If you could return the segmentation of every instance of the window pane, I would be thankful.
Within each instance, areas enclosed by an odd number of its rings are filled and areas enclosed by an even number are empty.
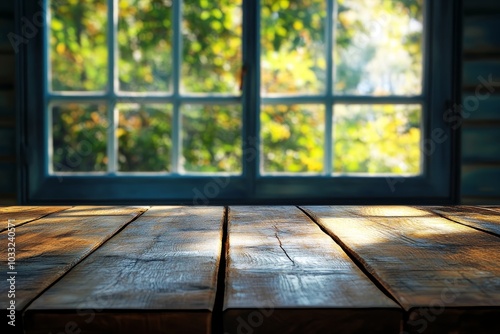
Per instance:
[[[182,81],[183,90],[187,92],[208,93],[235,93],[239,91],[241,63],[241,45],[242,23],[241,0],[224,0],[220,1],[198,0],[185,0],[183,8],[183,48]]]
[[[242,155],[241,126],[241,106],[237,105],[186,105],[182,107],[183,165],[184,170],[194,172],[239,172],[242,170],[241,159]]]
[[[107,11],[106,0],[81,0],[77,1],[65,0],[50,1],[51,20],[50,31],[50,43],[49,48],[51,72],[51,86],[53,91],[97,91],[105,89],[107,81],[107,54],[106,33]]]
[[[422,110],[420,105],[336,105],[334,111],[334,171],[338,173],[372,173],[415,174],[420,173],[421,150],[420,151],[421,134],[420,127]]]
[[[263,147],[263,166],[265,172],[321,172],[323,168],[324,144],[324,118],[325,110],[323,105],[271,105],[263,107],[261,114],[261,132]]]
[[[81,172],[106,171],[107,161],[106,146],[107,148],[107,120],[106,107],[102,105],[86,104],[72,104],[55,105],[52,109],[52,130],[53,172]]]
[[[405,95],[420,94],[422,89],[423,0],[345,0],[338,2],[338,9],[336,31],[336,43],[334,51],[335,71],[335,89],[336,93],[371,95]]]
[[[124,91],[168,91],[171,86],[172,64],[172,24],[171,20],[172,10],[172,2],[161,0],[119,0],[119,23],[118,34],[119,56],[119,75],[120,89]]]
[[[155,105],[119,104],[117,107],[119,112],[119,126],[117,130],[118,143],[119,147],[119,171],[128,172],[134,172],[147,171],[152,172],[169,171],[171,168],[172,130],[172,106]]]
[[[263,0],[261,15],[261,65],[262,93],[321,93],[325,91],[326,73],[325,44],[324,30],[325,32],[326,1],[322,0],[296,1],[288,1]]]

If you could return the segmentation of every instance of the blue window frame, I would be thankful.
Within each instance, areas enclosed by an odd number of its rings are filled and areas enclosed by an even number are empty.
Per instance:
[[[51,21],[50,1],[17,3],[19,34],[24,36],[26,27],[20,18],[31,18],[42,12],[46,21],[38,34],[19,46],[18,71],[22,80],[18,81],[20,159],[21,163],[20,199],[22,203],[39,204],[67,203],[146,204],[178,203],[187,204],[258,204],[435,203],[452,203],[456,201],[457,179],[456,157],[457,137],[443,117],[447,109],[459,101],[459,74],[460,5],[455,1],[423,1],[421,84],[416,90],[398,91],[397,87],[388,88],[388,93],[377,94],[365,86],[353,91],[338,89],[340,55],[335,52],[340,46],[335,34],[343,1],[328,0],[320,4],[324,10],[322,30],[321,88],[294,92],[265,88],[266,65],[263,56],[266,46],[262,32],[267,19],[279,17],[279,13],[263,14],[266,2],[243,0],[241,6],[242,75],[241,89],[222,94],[184,92],[182,85],[183,10],[182,1],[170,1],[171,56],[170,87],[161,92],[145,90],[138,92],[125,91],[120,87],[118,35],[118,0],[107,0],[106,63],[107,79],[101,91],[53,89],[50,57]],[[382,170],[352,172],[337,167],[337,160],[343,159],[336,147],[345,119],[358,117],[365,120],[356,124],[367,126],[366,109],[373,121],[384,106],[403,114],[412,108],[418,109],[418,166],[413,171],[396,173]],[[241,148],[238,158],[241,164],[234,169],[203,172],[186,169],[182,150],[184,109],[199,106],[230,106],[240,110],[233,115],[240,118],[241,126],[238,144]],[[165,137],[169,144],[168,169],[150,171],[122,170],[118,134],[120,123],[118,105],[127,105],[132,109],[139,105],[159,106],[155,112],[169,124]],[[54,135],[58,117],[72,112],[71,105],[99,105],[94,110],[108,126],[102,128],[101,139],[105,145],[101,149],[107,161],[93,170],[70,170],[55,161],[56,142],[65,141]],[[281,108],[285,117],[306,111],[308,117],[317,117],[315,130],[306,133],[318,136],[321,155],[312,163],[319,168],[301,171],[273,166],[273,159],[280,146],[262,133],[276,133],[264,123],[265,117],[276,118],[274,111]],[[80,145],[75,160],[86,154],[85,145]],[[304,24],[297,20],[297,31]],[[362,151],[369,155],[369,146]],[[376,131],[387,131],[383,126]],[[305,152],[312,157],[315,152]]]

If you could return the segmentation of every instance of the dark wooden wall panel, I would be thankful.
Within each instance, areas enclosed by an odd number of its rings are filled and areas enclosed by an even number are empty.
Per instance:
[[[485,121],[489,122],[494,121],[500,122],[500,95],[491,95],[484,99],[485,100],[480,100],[478,104],[477,109],[471,105],[472,109],[468,110],[464,110],[464,120],[469,122],[474,121]],[[465,92],[463,95],[463,101],[475,101],[476,96],[474,92]]]
[[[463,44],[465,56],[482,56],[486,53],[491,54],[496,53],[500,53],[500,34],[496,33],[500,30],[500,15],[496,14],[491,15],[480,15],[468,16],[464,17]]]
[[[484,59],[466,60],[463,64],[463,87],[466,92],[475,92],[478,86],[485,86],[484,81],[488,82],[494,95],[500,93],[500,58],[498,59]],[[480,94],[486,93],[488,90],[483,90]]]
[[[500,163],[500,130],[498,125],[465,125],[462,134],[462,149],[463,147],[462,158],[465,163]]]
[[[15,112],[15,95],[14,91],[15,75],[15,55],[9,41],[8,34],[15,31],[14,26],[14,0],[2,0],[0,3],[0,205],[6,205],[15,204],[17,175],[16,168]]]
[[[500,198],[500,169],[497,164],[493,165],[480,164],[468,165],[464,164],[462,168],[462,192],[463,202],[468,203],[494,204],[498,203],[498,198]]]
[[[464,0],[463,55],[463,92],[464,122],[462,128],[462,167],[461,194],[462,204],[500,204],[500,33],[500,2],[495,0]],[[489,83],[486,88],[485,82]]]

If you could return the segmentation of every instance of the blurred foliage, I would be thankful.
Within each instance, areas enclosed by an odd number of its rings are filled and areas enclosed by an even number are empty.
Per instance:
[[[163,172],[171,170],[172,139],[172,110],[171,106],[157,105],[147,105],[119,104],[117,108],[119,112],[119,126],[117,130],[118,142],[118,151],[119,171],[130,172],[148,171]]]
[[[81,172],[106,171],[107,157],[107,111],[102,105],[82,104],[71,103],[52,107],[52,127],[53,135],[52,139],[53,155],[53,170],[56,172]]]
[[[106,89],[107,79],[107,60],[108,54],[106,33],[107,11],[106,0],[61,0],[50,2],[51,16],[50,46],[51,50],[50,56],[52,71],[52,90],[57,91],[63,90],[76,91],[97,91]]]
[[[266,93],[323,93],[325,89],[326,77],[325,36],[326,1],[322,0],[281,1],[269,0],[263,0],[261,15],[261,61],[262,91]]]
[[[119,49],[119,73],[120,89],[126,91],[138,91],[142,92],[161,91],[167,91],[171,88],[172,74],[172,23],[170,19],[172,11],[170,2],[162,0],[119,0],[118,19],[118,34],[117,38]]]
[[[242,168],[241,157],[242,159],[241,124],[242,115],[240,106],[228,105],[221,106],[213,105],[189,105],[182,108],[183,167],[185,171],[198,172],[216,172],[220,171],[235,172],[241,172]]]
[[[179,40],[182,46],[180,68],[174,69],[173,0],[119,0],[117,10],[117,82],[120,90],[126,92],[173,92],[175,77],[180,76],[179,91],[183,93],[230,94],[238,96],[242,61],[242,23],[241,0],[184,0]],[[338,0],[333,14],[335,21],[332,59],[334,64],[333,90],[337,94],[377,96],[390,95],[417,95],[421,93],[422,69],[422,0]],[[262,95],[285,94],[326,94],[328,77],[326,47],[327,8],[324,0],[262,0],[261,21],[261,91]],[[334,104],[334,172],[399,173],[418,173],[420,169],[420,105],[346,105]],[[53,0],[51,5],[50,60],[52,89],[56,91],[105,91],[108,85],[107,16],[107,0]],[[319,104],[262,105],[261,118],[261,158],[265,172],[306,172],[321,173],[324,167],[325,121],[325,105]],[[242,107],[235,105],[181,105],[181,136],[180,169],[188,172],[240,172],[242,168]],[[119,124],[116,134],[118,141],[118,165],[120,171],[172,171],[173,105],[136,104],[132,97],[131,103],[117,105]],[[102,171],[107,169],[106,145],[106,109],[103,105],[69,104],[53,109],[53,136],[54,170],[69,171]],[[84,140],[93,150],[78,164],[66,164],[70,151],[76,151]]]
[[[182,63],[182,87],[185,92],[208,93],[238,93],[239,85],[239,75],[242,64],[242,25],[241,0],[221,0],[217,1],[203,0],[184,0],[182,31],[183,42]]]
[[[342,94],[369,95],[417,95],[421,93],[422,77],[423,7],[423,0],[398,0],[394,1],[354,0],[337,0],[337,28],[335,37],[334,58],[335,69],[334,84],[335,92]]]
[[[334,172],[341,173],[382,173],[415,174],[420,171],[420,151],[419,147],[420,139],[421,109],[419,105],[336,105],[334,121]]]
[[[324,107],[320,105],[273,105],[264,107],[261,114],[261,130],[263,145],[264,171],[269,172],[320,172],[323,170],[324,124]]]

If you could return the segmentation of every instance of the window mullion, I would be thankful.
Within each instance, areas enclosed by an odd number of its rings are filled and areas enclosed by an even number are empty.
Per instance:
[[[334,157],[333,150],[333,82],[334,60],[333,61],[334,34],[334,13],[336,9],[336,5],[335,0],[328,0],[327,3],[326,31],[325,33],[326,41],[325,45],[326,53],[327,73],[325,111],[325,125],[324,170],[324,174],[329,175],[333,172],[333,161]]]
[[[247,190],[250,197],[255,191],[255,179],[259,176],[260,144],[260,133],[259,129],[260,109],[260,1],[250,0],[243,0],[243,63],[246,73],[244,80],[242,96],[243,104],[243,173],[247,180]]]
[[[180,155],[182,154],[181,145],[181,129],[182,125],[180,112],[181,102],[181,82],[182,50],[182,11],[183,1],[172,1],[173,11],[172,10],[173,43],[173,62],[172,71],[173,83],[172,81],[173,89],[173,115],[172,138],[171,173],[179,173],[180,167]]]
[[[115,98],[118,87],[117,74],[117,63],[116,59],[117,55],[118,5],[118,0],[107,0],[108,10],[107,28],[108,58],[108,85],[107,89],[108,97],[107,105],[108,119],[108,143],[107,147],[108,165],[108,173],[115,174],[118,169],[118,144],[116,136],[116,132],[118,125],[118,112],[116,108],[116,100]]]

